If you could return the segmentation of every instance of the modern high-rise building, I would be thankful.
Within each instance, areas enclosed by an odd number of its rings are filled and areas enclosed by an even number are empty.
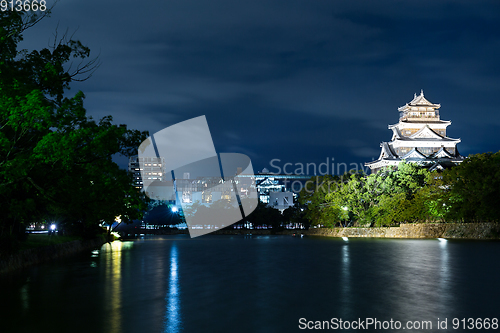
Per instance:
[[[156,180],[159,181],[165,181],[165,175],[164,158],[150,157],[142,157],[140,158],[136,155],[129,158],[129,164],[128,168],[129,172],[133,174],[134,180],[134,184],[136,188],[142,189],[144,186],[144,182],[151,183]],[[142,180],[141,171],[144,171],[143,175],[146,176]]]
[[[403,106],[398,108],[400,115],[398,123],[387,127],[393,131],[391,142],[381,142],[381,152],[379,158],[375,161],[364,163],[371,169],[372,174],[384,167],[397,165],[403,161],[429,166],[430,170],[441,169],[463,162],[464,157],[459,154],[456,146],[462,140],[450,138],[446,134],[446,130],[452,121],[445,121],[440,119],[440,104],[433,104],[424,97],[423,90],[419,96],[415,94],[413,100]]]

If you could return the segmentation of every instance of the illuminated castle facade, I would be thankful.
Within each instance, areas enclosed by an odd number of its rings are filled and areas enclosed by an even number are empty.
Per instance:
[[[379,158],[375,161],[364,163],[371,169],[372,174],[384,167],[397,165],[403,161],[416,163],[429,166],[430,170],[441,169],[463,162],[464,157],[459,154],[456,145],[462,140],[450,138],[446,136],[446,129],[452,122],[441,120],[439,112],[440,104],[434,104],[428,101],[424,96],[423,90],[419,96],[415,94],[413,100],[405,105],[398,108],[400,115],[398,123],[387,127],[393,131],[391,142],[381,142],[381,152]]]

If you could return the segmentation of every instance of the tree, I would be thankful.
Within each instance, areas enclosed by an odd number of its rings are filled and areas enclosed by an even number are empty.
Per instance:
[[[259,202],[255,210],[246,217],[246,221],[247,221],[253,224],[254,228],[257,226],[270,226],[274,230],[281,228],[282,224],[284,221],[283,216],[280,211],[266,204]]]
[[[305,212],[305,218],[310,221],[311,225],[330,225],[332,220],[338,222],[337,216],[338,214],[337,209],[328,204],[326,200],[327,195],[333,191],[336,191],[342,182],[341,177],[329,175],[325,175],[321,176],[314,176],[309,179],[299,194],[299,204],[306,207]]]
[[[0,219],[0,237],[7,250],[11,250],[18,240],[23,238],[26,224],[42,219],[58,220],[63,227],[78,233],[92,235],[101,221],[112,221],[119,214],[124,221],[140,217],[145,206],[145,197],[132,186],[131,176],[112,161],[112,155],[119,154],[129,156],[134,153],[137,146],[148,136],[148,132],[141,132],[112,124],[112,118],[108,116],[97,122],[87,115],[83,106],[84,94],[78,91],[73,97],[64,97],[72,81],[85,79],[80,74],[88,75],[98,62],[94,59],[84,63],[90,54],[90,50],[77,41],[64,38],[55,41],[53,47],[29,52],[16,49],[22,39],[24,31],[38,21],[40,17],[24,12],[7,11],[0,14],[0,204],[3,213]],[[72,59],[80,59],[80,64],[71,73],[69,64]]]
[[[155,225],[179,225],[185,223],[184,215],[182,210],[180,210],[171,203],[167,201],[161,200],[151,200],[148,205],[147,212],[144,217],[144,221],[148,224]]]
[[[423,168],[415,164],[399,163],[398,168],[388,168],[381,170],[377,173],[367,176],[362,173],[347,173],[340,177],[332,177],[332,183],[325,187],[320,185],[326,182],[322,179],[316,182],[318,190],[312,193],[301,193],[301,202],[308,203],[309,212],[307,216],[312,220],[320,221],[320,225],[329,226],[347,226],[354,222],[358,225],[365,226],[375,225],[379,226],[396,224],[402,222],[414,221],[418,212],[414,208],[414,196],[425,183],[426,176],[428,172]]]
[[[370,217],[373,224],[377,226],[387,226],[407,222],[415,222],[424,216],[425,208],[424,202],[415,200],[415,195],[425,186],[428,172],[425,168],[414,163],[409,163],[401,162],[396,169],[386,169],[376,174],[370,175],[367,179],[367,184],[370,184],[372,178],[374,183],[378,183],[377,190],[373,193],[372,198],[374,203],[370,208]]]
[[[283,211],[283,219],[285,223],[289,223],[297,225],[302,225],[306,230],[309,229],[310,225],[311,225],[310,221],[306,218],[306,210],[307,206],[296,203],[295,205],[288,208]]]
[[[446,219],[452,221],[475,222],[496,221],[500,221],[500,152],[495,153],[486,153],[471,155],[460,164],[443,172],[442,177],[443,185],[441,193],[445,195],[444,205],[448,208],[445,215]]]

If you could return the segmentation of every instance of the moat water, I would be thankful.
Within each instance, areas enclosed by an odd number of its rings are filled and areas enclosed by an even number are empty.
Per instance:
[[[381,327],[380,332],[440,332],[477,331],[477,329],[453,329],[453,322],[466,325],[470,319],[500,318],[500,242],[491,241],[364,239],[343,239],[320,237],[262,236],[207,236],[191,239],[186,235],[145,237],[133,241],[108,243],[102,249],[24,270],[0,278],[0,332],[110,332],[301,332],[312,327],[332,328],[341,319],[355,326],[371,318],[381,326],[399,322],[404,326],[409,322],[419,329]],[[447,322],[447,329],[438,329],[438,322]],[[375,325],[365,331],[375,331]]]

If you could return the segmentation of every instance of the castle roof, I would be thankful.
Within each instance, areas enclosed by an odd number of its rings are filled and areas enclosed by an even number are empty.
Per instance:
[[[414,159],[418,159],[425,160],[426,158],[426,156],[421,153],[415,148],[412,149],[412,150],[405,155],[400,158],[402,160]]]
[[[427,107],[440,108],[441,105],[432,103],[425,98],[424,94],[422,89],[420,95],[417,96],[415,92],[413,100],[403,106],[398,108],[398,111],[404,111],[408,110],[411,106],[423,106]]]
[[[390,158],[394,159],[397,158],[397,155],[393,152],[388,143],[389,142],[382,142],[380,146],[381,146],[381,153],[379,159],[386,158]]]
[[[437,120],[425,118],[424,117],[421,121],[415,120],[417,119],[411,119],[413,120],[409,121],[405,119],[401,119],[400,122],[388,126],[389,129],[398,128],[412,127],[417,126],[421,126],[426,124],[433,125],[439,128],[445,128],[450,125],[451,125],[452,121]]]
[[[422,138],[435,139],[441,139],[445,138],[432,130],[429,126],[428,127],[427,125],[423,127],[418,131],[410,136],[409,137],[409,138],[414,139]]]
[[[453,142],[460,143],[462,139],[455,139],[447,137],[437,138],[417,138],[403,137],[399,137],[401,138],[397,138],[390,142],[402,141],[409,142]]]
[[[441,149],[435,153],[430,156],[430,158],[454,158],[454,156],[453,156],[444,149],[444,147],[441,147]]]

